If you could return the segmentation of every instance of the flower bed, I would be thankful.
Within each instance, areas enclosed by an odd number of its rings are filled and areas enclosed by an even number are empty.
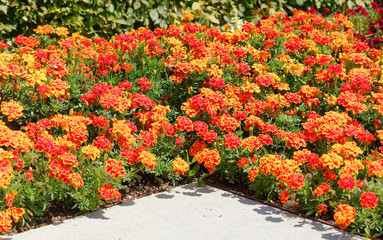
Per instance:
[[[108,201],[119,200],[125,183],[148,174],[159,180],[165,178],[171,181],[203,179],[212,173],[232,183],[248,182],[257,197],[265,200],[286,202],[293,195],[298,208],[315,217],[331,214],[342,230],[349,226],[354,231],[376,237],[383,231],[383,207],[381,202],[383,191],[380,180],[383,176],[382,133],[383,95],[381,69],[381,51],[356,40],[351,30],[352,24],[345,15],[335,14],[331,21],[313,13],[296,10],[291,18],[280,12],[256,25],[248,23],[231,32],[222,32],[194,24],[192,14],[184,14],[185,22],[178,26],[152,30],[141,28],[115,37],[108,41],[100,38],[91,40],[76,33],[69,35],[65,28],[38,27],[35,37],[18,36],[12,48],[1,42],[0,65],[1,82],[0,150],[1,196],[0,231],[11,230],[13,222],[20,225],[32,223],[55,201],[68,208],[75,207],[82,211],[91,211]]]

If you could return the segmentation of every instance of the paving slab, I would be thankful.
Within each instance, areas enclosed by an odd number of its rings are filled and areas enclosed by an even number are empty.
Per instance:
[[[167,240],[176,239],[207,239],[211,240],[234,239],[257,239],[309,240],[322,239],[335,240],[364,239],[357,236],[352,236],[348,233],[327,225],[248,199],[210,186],[200,187],[194,183],[178,187],[168,191],[151,195],[92,213],[21,233],[11,236],[5,236],[1,239],[10,240],[29,240],[33,239],[44,240],[75,239],[90,240],[161,239]]]

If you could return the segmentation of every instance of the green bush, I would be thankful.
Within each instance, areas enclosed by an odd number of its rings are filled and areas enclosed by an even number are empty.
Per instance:
[[[152,29],[159,27],[166,28],[172,24],[180,24],[183,14],[186,10],[194,14],[196,22],[209,27],[217,27],[223,30],[225,23],[234,27],[241,25],[245,21],[254,23],[260,20],[261,16],[270,16],[277,11],[290,13],[294,8],[308,10],[312,7],[319,9],[327,8],[332,12],[354,8],[357,4],[364,6],[372,0],[330,0],[326,1],[320,0],[311,1],[305,0],[271,0],[267,1],[255,0],[206,0],[194,1],[190,0],[180,1],[158,0],[130,0],[126,1],[120,0],[65,0],[61,1],[49,0],[0,0],[0,35],[0,39],[11,39],[20,34],[30,35],[38,25],[50,24],[55,27],[60,26],[65,26],[72,32],[78,32],[89,37],[109,37],[116,34],[126,32],[133,28],[137,28],[141,26],[148,26]]]

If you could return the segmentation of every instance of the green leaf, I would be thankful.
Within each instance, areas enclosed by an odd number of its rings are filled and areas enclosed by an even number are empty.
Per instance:
[[[304,2],[304,0],[296,0],[297,5],[299,6],[303,6]]]
[[[208,15],[209,20],[214,23],[217,24],[219,24],[220,23],[218,19],[213,15]]]
[[[5,5],[0,5],[0,11],[1,11],[5,14],[7,14],[7,6]]]
[[[159,16],[158,11],[154,9],[150,10],[149,14],[152,20],[157,20]]]
[[[197,182],[198,187],[202,187],[206,186],[206,183],[198,179]]]
[[[133,5],[133,7],[135,10],[141,7],[141,5],[139,1],[135,1]]]
[[[200,4],[198,2],[194,2],[192,5],[192,9],[195,11],[202,9],[201,8]]]

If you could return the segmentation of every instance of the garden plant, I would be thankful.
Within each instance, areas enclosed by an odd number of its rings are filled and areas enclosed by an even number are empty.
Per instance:
[[[382,51],[356,38],[352,22],[344,15],[337,13],[328,19],[312,11],[294,10],[291,16],[278,12],[256,24],[247,23],[240,27],[223,31],[193,23],[194,15],[185,11],[182,24],[152,30],[142,27],[109,39],[99,38],[89,39],[64,27],[38,26],[32,36],[17,36],[11,46],[0,40],[0,211],[0,231],[7,231],[14,227],[32,224],[41,217],[51,204],[58,202],[68,209],[76,208],[84,212],[95,210],[106,202],[122,198],[119,190],[126,188],[126,183],[147,175],[172,181],[202,179],[212,174],[232,183],[247,183],[257,198],[275,202],[292,201],[299,210],[315,217],[331,216],[341,228],[375,237],[383,234],[383,189],[381,185],[383,174],[383,130],[382,126],[383,100]]]

